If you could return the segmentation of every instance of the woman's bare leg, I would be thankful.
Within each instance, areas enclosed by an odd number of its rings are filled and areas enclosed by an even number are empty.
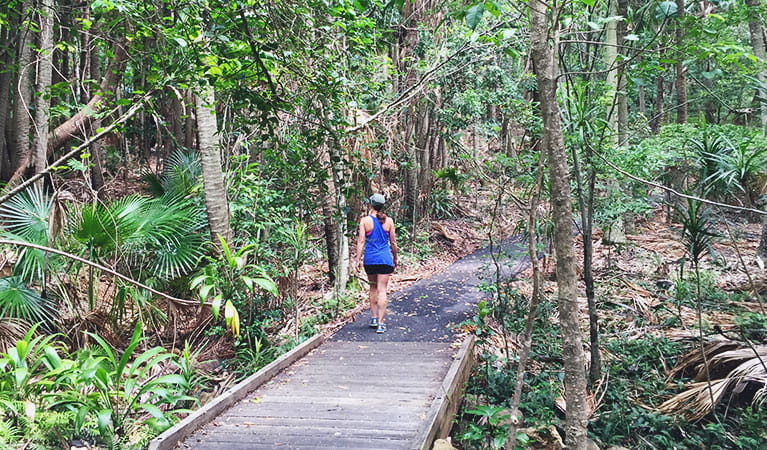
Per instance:
[[[377,287],[378,299],[377,301],[378,323],[383,325],[385,316],[388,303],[387,291],[387,287],[390,276],[390,274],[378,274]]]
[[[379,313],[379,294],[377,286],[379,279],[380,275],[374,274],[368,274],[369,286],[369,298],[371,317],[373,318],[377,318]]]

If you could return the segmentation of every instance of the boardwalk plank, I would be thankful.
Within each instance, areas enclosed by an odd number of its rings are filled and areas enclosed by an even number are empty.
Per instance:
[[[379,414],[370,414],[368,418],[342,417],[332,417],[304,416],[278,417],[270,415],[265,417],[239,416],[234,415],[230,416],[231,422],[236,422],[242,424],[271,425],[278,424],[281,426],[299,428],[311,423],[321,427],[336,428],[352,427],[358,429],[402,430],[416,429],[420,424],[418,421],[408,420],[403,420],[399,421],[391,420],[382,421]],[[227,426],[226,423],[221,426]]]

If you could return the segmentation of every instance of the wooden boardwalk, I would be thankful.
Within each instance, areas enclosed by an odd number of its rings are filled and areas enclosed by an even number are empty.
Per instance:
[[[390,330],[380,336],[367,326],[367,314],[362,314],[353,322],[346,325],[327,341],[321,336],[316,336],[280,358],[203,407],[152,441],[149,450],[190,449],[194,450],[295,449],[430,449],[434,439],[448,435],[472,364],[474,339],[470,336],[457,343],[451,327],[470,316],[476,304],[484,295],[479,288],[486,263],[487,250],[482,250],[459,261],[435,276],[418,282],[392,296],[387,321]],[[519,246],[512,243],[508,259],[521,264],[504,266],[513,274],[522,269],[523,261],[518,258]]]
[[[458,350],[444,343],[390,342],[337,342],[330,341],[316,349],[185,440],[181,449],[225,449],[229,450],[290,448],[295,449],[349,448],[354,449],[397,449],[420,448],[430,410]]]

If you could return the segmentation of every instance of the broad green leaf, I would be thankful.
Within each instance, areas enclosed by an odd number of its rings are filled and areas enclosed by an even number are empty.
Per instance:
[[[586,5],[586,6],[593,7],[595,6],[596,0],[580,0],[581,2],[582,3]]]
[[[278,291],[276,283],[270,279],[264,278],[254,278],[253,281],[259,286],[273,295],[276,296],[278,295]]]
[[[205,284],[200,288],[199,293],[200,299],[203,303],[204,302],[210,292],[214,287],[214,285],[210,284]]]
[[[180,386],[185,386],[187,382],[186,378],[179,374],[170,374],[161,376],[152,381],[157,384],[166,384]]]
[[[19,389],[24,386],[24,382],[27,377],[29,373],[27,368],[23,367],[19,367],[14,370],[15,388]]]
[[[112,410],[100,410],[97,415],[97,423],[98,427],[102,434],[102,435],[106,435],[112,420]]]
[[[222,296],[219,294],[214,297],[212,301],[211,307],[213,316],[215,320],[218,320],[221,304],[223,301]]]
[[[190,287],[192,289],[196,288],[199,284],[205,281],[208,277],[207,275],[202,275],[198,276],[191,280]]]
[[[157,419],[165,419],[164,414],[157,406],[149,404],[140,404],[139,407],[141,408]]]
[[[45,361],[47,366],[52,369],[56,369],[62,366],[62,361],[54,347],[46,346],[44,350],[45,356]]]
[[[477,3],[470,7],[467,11],[465,19],[468,27],[473,30],[477,27],[484,13],[485,9],[484,3]]]

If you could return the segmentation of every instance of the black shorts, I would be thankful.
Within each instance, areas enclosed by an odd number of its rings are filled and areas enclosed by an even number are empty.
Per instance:
[[[374,264],[370,265],[363,265],[365,271],[367,275],[386,274],[390,274],[394,272],[394,267],[390,265],[382,264]]]

